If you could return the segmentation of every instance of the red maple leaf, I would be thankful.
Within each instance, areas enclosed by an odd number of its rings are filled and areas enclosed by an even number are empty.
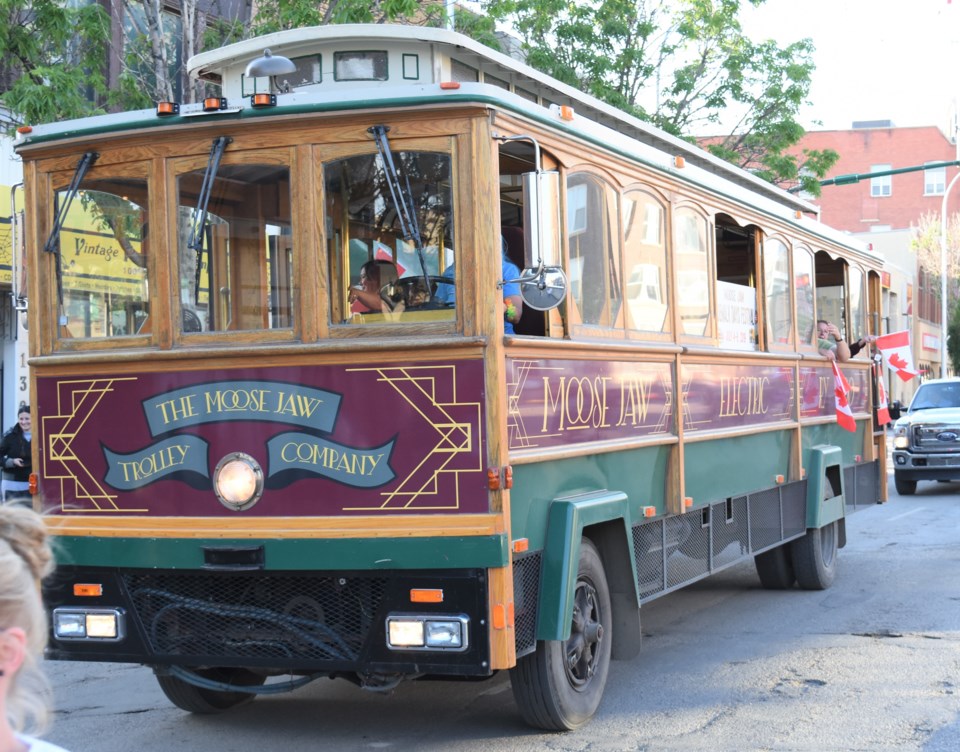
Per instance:
[[[838,387],[835,390],[835,394],[837,401],[838,406],[843,407],[847,407],[848,403],[847,397],[845,393],[842,388]]]
[[[889,362],[895,369],[902,370],[906,370],[909,364],[897,353],[892,353],[889,358]]]

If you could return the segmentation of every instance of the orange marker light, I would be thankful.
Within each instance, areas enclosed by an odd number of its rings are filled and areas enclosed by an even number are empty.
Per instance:
[[[78,583],[73,584],[73,592],[74,596],[83,597],[100,597],[103,593],[103,588],[102,584]]]
[[[513,480],[512,475],[512,467],[508,465],[504,469],[504,487],[507,489],[511,489]]]
[[[414,603],[442,603],[444,599],[443,589],[410,589],[410,601]]]
[[[677,155],[674,161],[675,167],[680,168],[685,168],[685,160],[683,156]]]
[[[561,105],[559,108],[559,115],[562,120],[568,121],[572,121],[575,115],[573,107],[568,105]]]
[[[450,81],[445,81],[440,83],[441,90],[458,90],[460,87],[460,82]]]
[[[489,490],[499,490],[501,486],[499,470],[498,468],[488,468],[487,472],[488,484]]]
[[[180,107],[179,103],[163,101],[156,104],[156,114],[162,117],[175,115],[179,114]]]
[[[643,513],[644,517],[654,517],[656,514],[656,506],[645,506],[643,509]]]
[[[204,98],[203,105],[203,111],[208,112],[215,111],[226,108],[227,102],[225,98],[213,97]]]
[[[28,490],[31,495],[36,495],[38,491],[38,475],[35,473],[31,473],[28,478]]]
[[[493,607],[491,617],[493,629],[505,629],[506,625],[506,612],[504,607],[502,604],[498,604]]]
[[[691,497],[684,497],[683,502],[684,508],[688,508],[693,506],[693,498]]]
[[[781,474],[777,474],[775,477],[775,482],[778,484],[782,484],[784,481],[784,476]]]
[[[521,553],[526,552],[529,548],[529,540],[526,538],[520,538],[513,541],[512,548],[513,553]]]
[[[276,97],[274,94],[264,93],[260,93],[251,95],[251,105],[255,108],[270,107],[276,105]]]
[[[24,125],[17,128],[16,133],[25,135],[31,133],[33,129],[32,126]]]

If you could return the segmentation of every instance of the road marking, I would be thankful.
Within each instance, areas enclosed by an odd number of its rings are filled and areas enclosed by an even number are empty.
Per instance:
[[[894,521],[911,515],[925,510],[925,507],[921,507],[895,516],[888,519],[888,521]]]

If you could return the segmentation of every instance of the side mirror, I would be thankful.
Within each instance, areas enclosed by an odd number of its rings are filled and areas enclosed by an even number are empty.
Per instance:
[[[519,279],[521,294],[525,305],[533,309],[543,311],[550,310],[560,305],[565,298],[567,287],[567,278],[560,265],[560,180],[558,171],[539,170],[522,175],[524,218],[525,267]]]
[[[903,408],[902,404],[899,400],[895,400],[889,403],[888,410],[890,417],[894,420],[900,419]]]
[[[565,298],[567,287],[567,280],[565,274],[561,268],[556,266],[548,267],[544,266],[539,269],[524,268],[519,279],[520,291],[524,304],[532,309],[542,311],[552,310],[561,304]]]

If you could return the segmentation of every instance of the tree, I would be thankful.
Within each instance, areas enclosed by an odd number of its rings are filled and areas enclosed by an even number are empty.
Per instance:
[[[916,225],[911,225],[912,235],[910,241],[910,248],[916,255],[918,265],[924,272],[939,301],[942,288],[941,278],[941,218],[939,213],[927,212],[921,216]],[[956,314],[960,292],[958,285],[960,278],[960,213],[947,217],[947,304],[948,320],[952,321]]]
[[[948,326],[947,354],[954,374],[960,374],[960,305],[954,305]]]
[[[0,100],[8,112],[0,122],[6,131],[22,123],[34,124],[80,117],[98,112],[98,99],[107,92],[103,70],[109,36],[109,19],[100,4],[72,4],[49,0],[0,0]]]
[[[492,17],[513,27],[521,37],[529,65],[689,141],[706,129],[728,130],[732,135],[703,140],[705,149],[776,184],[800,184],[803,189],[819,196],[819,181],[839,158],[835,151],[803,150],[799,156],[787,152],[805,134],[795,117],[808,96],[813,68],[813,46],[808,38],[782,48],[772,41],[753,42],[744,34],[738,17],[743,0],[578,0],[487,0],[485,6]],[[736,123],[728,129],[722,123],[733,114]],[[744,0],[754,5],[765,0]]]

